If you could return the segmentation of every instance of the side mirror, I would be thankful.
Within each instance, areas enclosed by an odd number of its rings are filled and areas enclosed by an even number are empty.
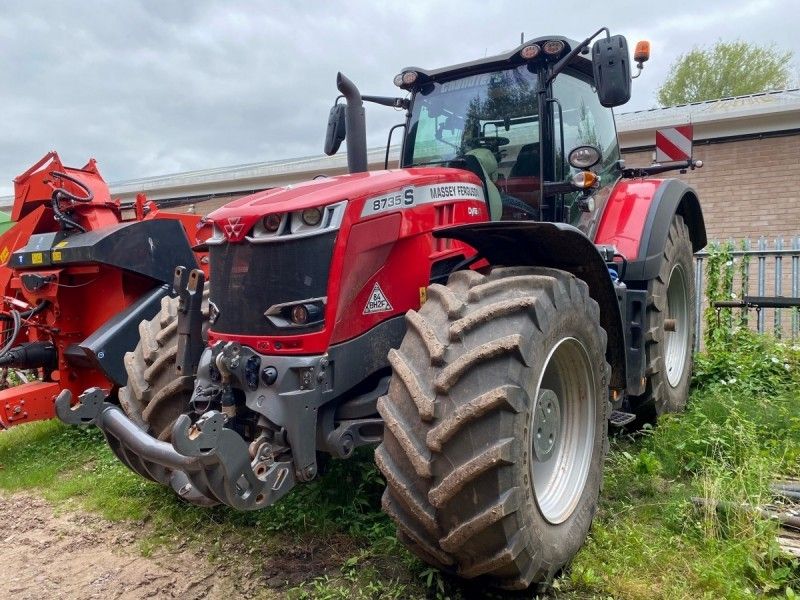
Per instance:
[[[330,110],[324,147],[325,154],[330,156],[336,154],[342,142],[346,136],[346,104],[335,104]]]
[[[613,107],[622,105],[628,102],[631,96],[631,85],[630,62],[627,41],[623,35],[616,35],[598,40],[592,45],[592,59],[595,84],[600,103],[605,107]]]

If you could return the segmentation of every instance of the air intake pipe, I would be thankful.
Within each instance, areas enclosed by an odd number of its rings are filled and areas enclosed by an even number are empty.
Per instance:
[[[348,169],[349,173],[367,172],[367,158],[365,113],[361,94],[355,84],[340,72],[337,75],[337,88],[344,96],[347,102],[346,117],[346,137]]]

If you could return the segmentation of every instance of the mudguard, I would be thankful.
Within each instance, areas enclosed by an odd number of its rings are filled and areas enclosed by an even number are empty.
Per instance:
[[[494,265],[513,266],[537,266],[561,269],[573,274],[587,283],[591,296],[600,306],[600,321],[608,336],[607,359],[612,368],[610,387],[617,389],[626,389],[626,366],[624,334],[618,299],[606,264],[594,244],[579,230],[573,226],[561,223],[524,221],[499,221],[478,223],[444,228],[433,232],[435,237],[455,239],[466,243],[475,248],[479,255]]]
[[[697,194],[693,188],[678,179],[640,179],[619,181],[604,208],[595,237],[595,243],[599,245],[613,245],[628,260],[624,275],[625,281],[646,281],[657,276],[672,217],[677,213],[682,215],[689,229],[694,252],[701,250],[707,243],[705,225]]]

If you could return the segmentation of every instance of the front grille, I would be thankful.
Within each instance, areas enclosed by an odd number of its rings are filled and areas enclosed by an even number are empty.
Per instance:
[[[271,243],[253,244],[248,242],[213,245],[209,247],[211,279],[210,296],[219,313],[212,327],[213,332],[244,335],[287,335],[317,331],[323,327],[323,322],[301,327],[278,327],[263,315],[270,306],[326,296],[330,265],[336,236],[334,232]]]

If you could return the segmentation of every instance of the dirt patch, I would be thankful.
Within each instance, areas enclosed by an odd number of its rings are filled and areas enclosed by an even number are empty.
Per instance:
[[[337,538],[324,542],[316,541],[312,542],[296,541],[293,545],[286,547],[263,564],[261,568],[261,573],[265,580],[265,585],[272,589],[282,589],[296,586],[312,578],[324,575],[333,575],[339,572],[339,567],[349,554],[348,550],[353,550],[352,541],[345,538]],[[345,553],[340,552],[344,547]]]
[[[161,549],[146,557],[142,556],[138,544],[142,532],[132,523],[112,523],[97,516],[78,511],[55,513],[51,505],[35,496],[17,494],[0,496],[3,527],[0,531],[0,562],[3,566],[0,582],[0,598],[40,600],[44,598],[71,598],[134,599],[179,597],[186,600],[198,599],[281,598],[283,594],[265,590],[263,586],[269,575],[251,578],[234,576],[229,567],[214,565],[191,549]]]

